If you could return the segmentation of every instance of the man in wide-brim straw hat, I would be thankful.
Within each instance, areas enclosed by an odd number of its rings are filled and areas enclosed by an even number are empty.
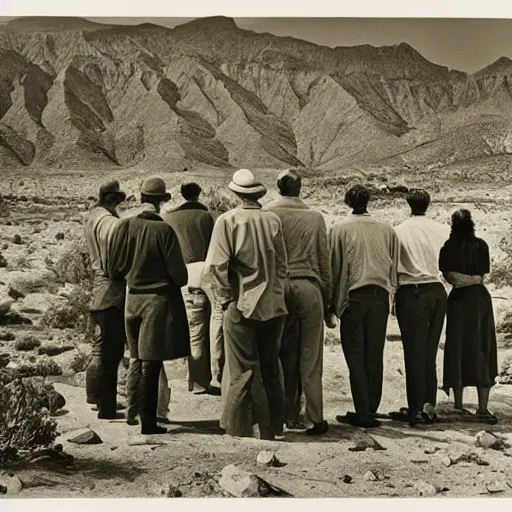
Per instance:
[[[228,188],[242,200],[242,206],[221,215],[216,222],[205,264],[204,276],[211,280],[214,294],[224,308],[224,328],[226,360],[222,381],[223,407],[221,426],[231,436],[253,436],[270,440],[282,435],[284,422],[284,391],[281,378],[278,353],[280,339],[287,311],[284,299],[285,282],[287,275],[287,260],[281,222],[274,213],[262,210],[258,200],[266,194],[265,186],[256,181],[251,171],[243,169],[234,173]]]
[[[107,273],[109,246],[113,234],[120,221],[116,208],[126,199],[126,195],[120,188],[119,181],[111,181],[100,186],[98,201],[91,210],[85,222],[85,236],[93,273],[93,281],[92,300],[90,310],[94,322],[99,328],[99,334],[94,339],[91,359],[86,371],[86,386],[87,402],[98,406],[98,418],[103,419],[112,419],[116,417],[116,406],[118,367],[123,356],[125,344],[124,321],[125,279],[110,279]]]
[[[142,434],[164,434],[167,430],[157,425],[158,388],[163,361],[187,357],[190,355],[190,340],[187,316],[180,288],[187,283],[187,271],[177,236],[171,227],[165,223],[160,215],[161,206],[171,198],[162,179],[155,176],[144,180],[141,186],[141,202],[145,209],[138,215],[121,221],[112,240],[110,275],[125,276],[127,281],[126,318],[127,339],[131,357],[138,361],[140,376],[139,398]]]

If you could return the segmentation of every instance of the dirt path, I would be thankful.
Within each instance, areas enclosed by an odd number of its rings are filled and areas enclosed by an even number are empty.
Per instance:
[[[447,490],[439,495],[466,497],[479,496],[485,484],[497,480],[504,483],[507,490],[498,496],[512,496],[510,469],[512,459],[497,451],[474,448],[475,434],[486,427],[480,424],[468,423],[444,423],[412,429],[398,423],[386,422],[382,428],[369,432],[386,450],[380,451],[353,452],[349,450],[356,440],[366,435],[362,430],[336,424],[334,416],[352,408],[345,363],[339,346],[327,346],[325,353],[325,400],[326,416],[332,427],[327,436],[313,440],[297,433],[287,433],[284,441],[266,442],[249,439],[235,439],[222,435],[217,422],[220,411],[220,398],[189,394],[183,380],[172,381],[171,416],[174,422],[171,433],[161,436],[163,446],[129,446],[130,442],[141,439],[137,427],[128,427],[122,419],[111,422],[97,420],[94,413],[85,404],[84,389],[61,384],[55,386],[66,397],[68,413],[59,418],[60,441],[66,452],[74,456],[75,462],[71,467],[45,463],[20,472],[19,476],[31,482],[32,487],[23,490],[20,497],[155,497],[163,485],[170,484],[180,489],[184,496],[215,495],[207,481],[229,464],[235,464],[255,473],[297,497],[368,497],[419,496],[414,483],[421,480]],[[386,350],[385,384],[381,412],[388,412],[404,405],[404,381],[401,342],[388,342]],[[501,418],[500,424],[487,430],[503,433],[512,443],[512,386],[498,386],[493,390],[491,407]],[[104,440],[100,445],[75,445],[66,441],[70,431],[89,426]],[[441,460],[447,455],[455,456],[464,452],[477,454],[490,465],[481,467],[472,462],[462,462],[447,468]],[[257,454],[264,449],[272,449],[285,466],[277,468],[261,468],[256,463]],[[382,481],[365,481],[363,477],[370,470],[385,477]],[[441,410],[449,411],[449,403],[440,391]],[[468,407],[475,407],[475,395],[468,392]],[[353,478],[353,483],[347,485],[341,480],[346,473]],[[501,349],[500,359],[510,351]]]

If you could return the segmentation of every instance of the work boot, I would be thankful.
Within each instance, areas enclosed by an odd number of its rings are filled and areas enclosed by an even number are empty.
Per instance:
[[[326,433],[328,432],[329,428],[327,421],[324,420],[324,421],[317,423],[314,424],[312,428],[307,429],[305,433],[310,436],[327,434]]]

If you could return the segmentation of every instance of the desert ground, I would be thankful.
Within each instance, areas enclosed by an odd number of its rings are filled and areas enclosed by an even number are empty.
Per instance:
[[[217,497],[230,496],[218,482],[222,470],[232,463],[296,497],[445,497],[512,496],[511,458],[512,454],[512,366],[506,360],[512,358],[512,283],[508,237],[511,241],[512,156],[489,158],[408,175],[386,169],[372,174],[357,169],[334,175],[309,174],[304,181],[304,200],[324,214],[328,227],[347,213],[342,199],[347,184],[357,179],[382,188],[382,184],[427,187],[433,198],[429,216],[447,223],[452,212],[462,207],[472,210],[478,234],[489,243],[494,269],[488,278],[499,334],[499,363],[504,375],[492,391],[490,409],[500,418],[496,427],[480,424],[454,414],[449,397],[439,390],[440,423],[411,429],[407,425],[384,420],[382,428],[366,431],[335,423],[335,416],[352,409],[348,372],[339,344],[339,330],[327,330],[324,361],[324,410],[331,429],[325,437],[311,439],[302,434],[287,432],[283,441],[268,442],[224,436],[219,429],[220,398],[187,392],[185,362],[167,363],[171,391],[171,428],[169,434],[143,440],[137,427],[130,427],[122,420],[100,421],[85,402],[84,373],[90,346],[83,278],[70,261],[83,243],[82,221],[93,201],[101,181],[117,178],[125,190],[136,197],[127,203],[122,214],[129,215],[136,207],[137,188],[147,170],[134,168],[108,171],[75,170],[66,172],[2,173],[0,210],[0,304],[6,303],[0,334],[0,359],[13,368],[50,359],[61,368],[48,378],[67,403],[53,414],[60,434],[55,441],[73,458],[48,456],[6,467],[22,482],[13,497],[30,498],[67,497]],[[406,405],[403,354],[396,320],[390,317],[385,355],[384,393],[380,412],[385,414]],[[163,173],[173,195],[171,206],[178,202],[179,184],[194,179],[204,188],[204,201],[214,206],[233,202],[225,188],[232,170],[196,170]],[[401,195],[384,191],[375,194],[370,213],[395,225],[408,216],[407,205]],[[255,169],[255,173],[269,186],[268,198],[276,196],[275,182],[279,169]],[[102,444],[78,444],[68,441],[84,429],[91,429],[102,439]],[[281,464],[266,466],[256,462],[261,450],[271,450]],[[477,435],[484,430],[494,433],[494,448],[478,446]],[[467,409],[476,410],[476,392],[467,390]],[[127,369],[123,364],[120,373],[119,402],[125,401],[122,383]],[[438,357],[438,373],[442,381],[443,337]],[[18,323],[4,320],[18,317]]]

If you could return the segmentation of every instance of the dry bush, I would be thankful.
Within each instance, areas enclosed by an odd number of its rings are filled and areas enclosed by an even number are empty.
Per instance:
[[[512,333],[512,311],[511,313],[510,311],[506,313],[504,317],[500,323],[497,327],[496,331],[503,334],[506,333]]]
[[[26,255],[20,255],[13,260],[9,262],[8,266],[9,270],[23,270],[30,269],[32,268],[32,264],[29,260]]]
[[[491,270],[487,280],[498,287],[512,286],[512,232],[508,232],[505,236],[502,237],[499,243],[499,247],[506,255],[506,257],[499,261],[493,262]]]
[[[0,370],[0,415],[0,464],[5,464],[17,458],[24,452],[31,452],[38,449],[50,447],[54,442],[57,436],[57,424],[50,416],[49,405],[53,400],[51,393],[53,386],[49,385],[42,386],[32,379],[19,379],[11,380],[5,372]]]
[[[76,373],[80,373],[85,371],[89,363],[91,356],[88,354],[77,349],[77,352],[71,361],[70,368]]]
[[[71,292],[66,303],[62,304],[55,304],[49,307],[41,317],[40,324],[42,326],[59,329],[73,329],[79,333],[84,334],[84,342],[91,342],[94,336],[94,323],[90,314],[89,305],[90,307],[90,291],[78,287]]]
[[[48,260],[49,267],[56,275],[58,280],[63,284],[67,283],[80,285],[88,290],[92,290],[93,278],[93,273],[88,252],[85,241],[71,245],[65,252],[64,252],[55,264],[51,264]]]
[[[204,202],[205,204],[213,215],[216,216],[220,215],[238,206],[240,202],[234,195],[230,194],[225,194],[214,189],[210,189],[204,193]]]
[[[40,346],[41,344],[40,340],[36,337],[32,335],[25,335],[17,340],[15,343],[15,349],[19,351],[31,351]]]

